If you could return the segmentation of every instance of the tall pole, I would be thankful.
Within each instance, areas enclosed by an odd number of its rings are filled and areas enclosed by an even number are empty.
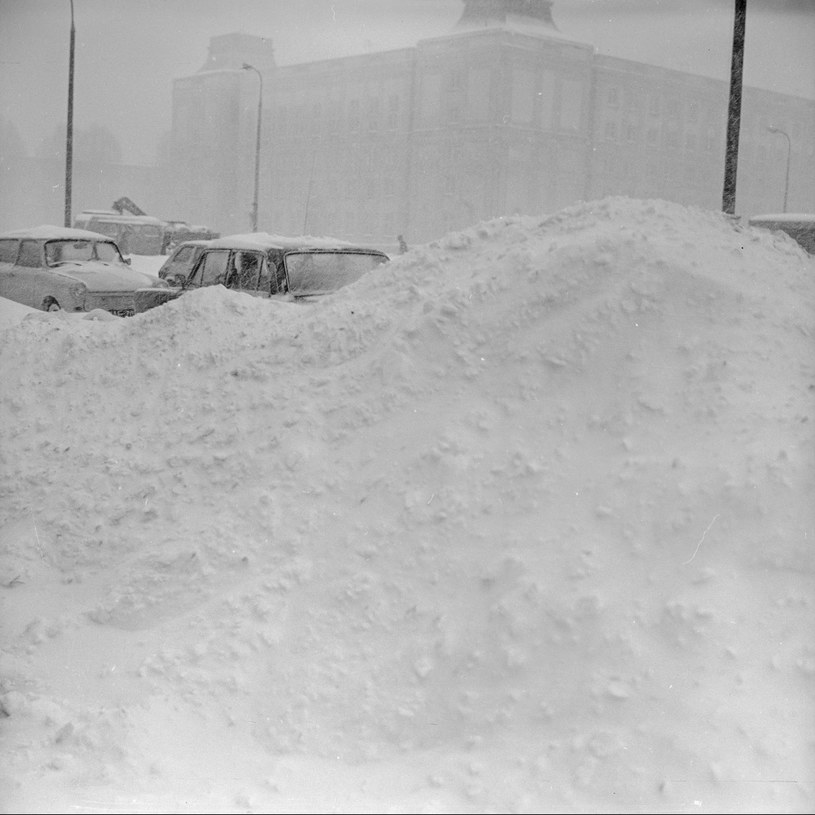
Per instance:
[[[735,204],[742,88],[743,63],[746,15],[746,0],[735,0],[735,5],[729,103],[728,112],[725,166],[722,207],[723,212],[731,215],[735,214]]]
[[[316,163],[317,151],[316,147],[315,147],[312,158],[311,171],[310,171],[305,208],[303,233],[304,235],[308,234],[307,228],[311,195],[313,182],[315,163]]]
[[[71,12],[70,42],[69,51],[69,71],[68,94],[66,140],[65,192],[64,211],[64,227],[70,227],[72,218],[72,164],[73,142],[73,101],[74,79],[75,33],[73,0],[70,1]]]
[[[242,67],[245,70],[250,70],[255,72],[259,79],[258,106],[257,112],[256,135],[255,162],[254,185],[254,194],[252,212],[252,232],[258,232],[258,208],[259,186],[260,151],[261,137],[262,106],[263,92],[263,78],[261,72],[251,65],[244,63]]]
[[[767,127],[768,131],[782,135],[786,138],[787,142],[786,168],[783,207],[783,212],[787,212],[788,194],[790,167],[791,145],[791,140],[789,134],[777,127],[771,125]]]

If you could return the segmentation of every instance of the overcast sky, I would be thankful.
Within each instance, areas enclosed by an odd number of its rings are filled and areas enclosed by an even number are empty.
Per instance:
[[[211,36],[235,32],[252,33],[271,38],[279,65],[416,44],[416,40],[451,32],[464,6],[463,0],[179,0],[73,0],[76,35],[74,129],[102,123],[119,138],[125,163],[154,163],[158,138],[170,127],[172,79],[195,72],[204,64]],[[603,53],[729,79],[735,0],[555,0],[552,13],[561,32],[590,43]],[[70,0],[0,0],[0,116],[13,122],[33,155],[39,138],[46,138],[66,121]],[[815,99],[815,0],[748,0],[744,72],[746,84]]]

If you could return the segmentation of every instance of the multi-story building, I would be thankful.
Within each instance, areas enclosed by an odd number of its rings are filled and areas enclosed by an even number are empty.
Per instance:
[[[256,119],[262,109],[259,172],[259,229],[273,232],[323,234],[392,247],[399,233],[415,244],[498,215],[549,213],[575,202],[614,194],[663,198],[716,209],[721,207],[729,84],[720,80],[597,54],[593,46],[560,33],[552,18],[552,0],[466,0],[455,30],[418,42],[415,47],[278,67],[270,40],[238,34],[213,38],[207,62],[199,72],[174,82],[171,181],[177,197],[173,207],[224,232],[248,231],[253,201]],[[747,87],[743,93],[736,214],[781,210],[789,158],[789,210],[815,211],[815,101]]]

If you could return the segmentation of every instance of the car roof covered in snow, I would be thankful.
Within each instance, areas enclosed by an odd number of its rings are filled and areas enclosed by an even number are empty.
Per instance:
[[[298,249],[338,249],[380,252],[370,247],[358,246],[343,240],[325,237],[305,236],[285,236],[261,232],[237,234],[209,240],[208,245],[212,248],[228,248],[265,251],[271,249],[293,250]]]
[[[770,213],[768,214],[760,214],[752,216],[748,219],[749,224],[754,225],[760,225],[764,223],[798,223],[815,224],[815,213]]]
[[[41,225],[34,227],[0,233],[0,238],[27,238],[48,240],[53,239],[90,239],[108,242],[114,242],[110,237],[99,233],[87,230],[49,225]]]

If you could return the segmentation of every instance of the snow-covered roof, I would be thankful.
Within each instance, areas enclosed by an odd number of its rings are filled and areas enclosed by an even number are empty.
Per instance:
[[[265,251],[269,249],[327,248],[340,248],[344,249],[355,248],[368,250],[370,247],[362,247],[343,240],[328,237],[302,236],[285,236],[261,232],[230,235],[208,241],[208,245],[215,248],[228,248],[251,249]]]
[[[750,224],[755,224],[759,222],[799,223],[815,224],[815,213],[771,213],[767,214],[761,214],[752,216],[748,219]]]
[[[96,232],[82,229],[70,228],[51,225],[40,225],[40,226],[0,233],[0,238],[16,238],[53,239],[87,239],[102,240],[110,242],[111,238]]]
[[[76,220],[84,220],[97,219],[117,223],[136,223],[154,225],[161,225],[163,222],[155,216],[144,215],[120,214],[122,213],[93,210],[88,210],[80,213],[76,216]]]

